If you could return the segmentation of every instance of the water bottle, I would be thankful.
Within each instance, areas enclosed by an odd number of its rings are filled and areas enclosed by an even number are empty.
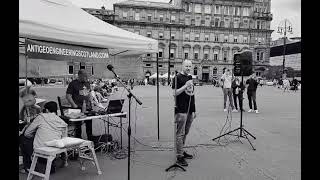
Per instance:
[[[86,101],[84,100],[83,99],[82,110],[83,113],[86,112]]]

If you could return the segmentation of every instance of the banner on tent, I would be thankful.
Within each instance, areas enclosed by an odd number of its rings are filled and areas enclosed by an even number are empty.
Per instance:
[[[87,61],[90,60],[104,60],[108,58],[109,58],[109,56],[108,49],[94,48],[80,46],[64,44],[60,43],[47,42],[43,41],[26,39],[25,43],[26,53],[29,59],[30,58],[37,59],[60,60],[66,61],[67,60],[73,60],[75,59],[80,61],[83,60]]]

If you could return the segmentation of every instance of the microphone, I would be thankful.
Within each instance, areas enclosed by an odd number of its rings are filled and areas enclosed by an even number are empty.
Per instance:
[[[107,69],[113,72],[113,68],[114,68],[110,63],[108,66],[107,64]]]
[[[116,76],[114,77],[118,77],[118,76],[114,71],[114,67],[110,64],[108,66],[107,64],[107,69],[112,72],[114,72],[112,73]]]

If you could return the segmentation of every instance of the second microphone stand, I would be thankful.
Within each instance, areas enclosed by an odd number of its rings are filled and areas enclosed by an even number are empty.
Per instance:
[[[130,143],[131,135],[131,98],[133,97],[139,105],[142,105],[142,103],[136,96],[131,93],[130,89],[127,88],[126,85],[124,85],[120,78],[112,71],[114,74],[117,81],[120,82],[121,85],[126,89],[129,94],[127,95],[129,102],[129,114],[128,131],[128,180],[130,180],[130,155],[131,147],[130,149],[131,145]]]
[[[247,135],[251,136],[254,140],[255,139],[257,138],[254,136],[243,127],[243,98],[241,98],[241,103],[242,107],[240,107],[240,123],[240,127],[239,127],[224,134],[212,139],[214,142],[217,138],[218,139],[224,136],[229,135],[237,136],[239,138],[243,138],[247,139],[251,146],[253,150],[256,150],[252,144],[250,140]],[[231,133],[238,131],[239,129],[240,133],[241,134],[235,135]],[[244,85],[243,82],[243,73],[241,73],[241,84]],[[239,105],[240,106],[240,102]]]

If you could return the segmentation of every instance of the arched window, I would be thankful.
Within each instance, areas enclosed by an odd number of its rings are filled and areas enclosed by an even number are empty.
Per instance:
[[[192,74],[197,75],[198,68],[196,67],[194,67],[194,73]]]

